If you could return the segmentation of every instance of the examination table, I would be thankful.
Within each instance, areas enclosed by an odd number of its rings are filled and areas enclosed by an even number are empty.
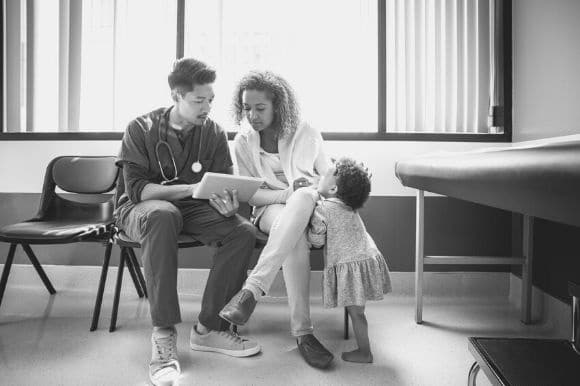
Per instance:
[[[423,264],[497,264],[522,265],[522,299],[521,318],[524,323],[531,323],[532,264],[533,252],[533,218],[537,217],[574,226],[580,226],[580,137],[572,136],[561,139],[516,144],[507,147],[456,153],[433,154],[397,162],[395,168],[396,175],[404,186],[416,189],[416,304],[415,319],[417,323],[422,323],[422,304]],[[488,256],[429,256],[424,254],[424,195],[426,191],[523,214],[523,256],[492,257]],[[481,367],[493,384],[527,384],[531,380],[544,384],[580,384],[580,356],[577,352],[579,331],[578,286],[571,282],[569,291],[573,296],[573,341],[505,338],[469,338],[469,348],[476,359],[469,376],[469,383],[474,385],[476,373]]]

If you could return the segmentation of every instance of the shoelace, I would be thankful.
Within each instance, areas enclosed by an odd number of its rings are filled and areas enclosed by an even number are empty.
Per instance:
[[[230,333],[234,336],[238,338],[236,339],[240,339],[243,342],[249,341],[250,340],[241,336],[236,332],[231,331]]]
[[[244,344],[242,343],[248,340],[241,337],[236,333],[231,331],[219,331],[218,333],[223,336],[230,340],[232,340],[236,343],[240,344]]]
[[[172,333],[172,334],[167,337],[158,337],[154,339],[157,352],[161,361],[166,361],[174,359],[177,357],[176,352],[176,335]]]

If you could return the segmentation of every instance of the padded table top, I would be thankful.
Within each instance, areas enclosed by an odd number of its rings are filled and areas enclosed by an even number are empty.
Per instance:
[[[472,353],[486,374],[492,373],[500,384],[516,386],[545,385],[574,386],[580,384],[580,355],[576,354],[569,342],[562,340],[514,338],[488,338],[470,337],[469,342],[469,349]]]
[[[477,151],[432,155],[396,162],[395,173],[404,186],[427,191],[545,219],[580,227],[580,138],[560,142]]]

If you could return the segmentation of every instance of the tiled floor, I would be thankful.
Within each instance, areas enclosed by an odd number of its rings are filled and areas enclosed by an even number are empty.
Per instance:
[[[381,302],[369,303],[367,315],[374,353],[375,363],[366,365],[347,363],[340,360],[340,351],[353,348],[354,340],[345,341],[342,337],[342,309],[324,310],[317,298],[312,301],[312,315],[317,335],[338,358],[331,370],[321,371],[308,367],[298,353],[294,342],[287,332],[288,326],[287,308],[284,303],[271,301],[259,304],[248,326],[239,331],[256,339],[263,345],[263,352],[255,357],[238,359],[217,354],[194,352],[188,349],[188,337],[192,322],[183,323],[178,327],[179,339],[178,346],[183,372],[179,385],[278,385],[465,385],[472,358],[467,348],[467,336],[555,336],[555,332],[543,325],[524,326],[519,321],[519,312],[503,298],[485,299],[425,298],[424,325],[415,325],[413,318],[413,297],[391,296]],[[99,329],[91,334],[89,327],[94,295],[88,292],[62,291],[50,297],[43,288],[27,288],[9,287],[0,310],[0,385],[147,385],[147,366],[150,354],[150,332],[147,303],[128,292],[122,297],[117,332],[108,333],[111,298],[106,298]],[[192,320],[199,309],[199,297],[182,296],[183,319]],[[477,384],[489,385],[484,374],[480,373]]]

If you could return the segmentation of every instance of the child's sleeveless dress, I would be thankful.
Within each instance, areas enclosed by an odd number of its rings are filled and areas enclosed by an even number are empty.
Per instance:
[[[312,216],[308,233],[308,238],[314,247],[324,246],[325,267],[323,273],[323,302],[325,307],[331,307],[356,305],[363,306],[367,300],[383,300],[383,295],[391,291],[391,283],[388,269],[385,260],[367,231],[358,212],[353,210],[338,199],[332,198],[319,201]]]

